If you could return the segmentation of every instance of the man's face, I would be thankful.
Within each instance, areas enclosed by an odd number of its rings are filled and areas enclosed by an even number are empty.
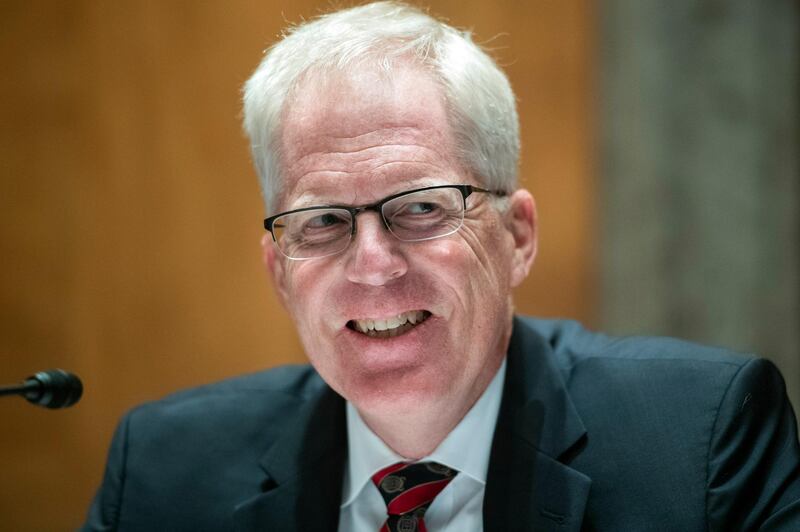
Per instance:
[[[377,213],[368,211],[357,216],[357,231],[347,250],[334,256],[306,261],[291,261],[280,255],[267,236],[263,241],[265,258],[280,296],[294,320],[309,359],[324,379],[364,414],[382,415],[422,408],[463,416],[483,391],[502,362],[511,328],[510,289],[524,278],[533,259],[533,203],[526,191],[512,195],[509,212],[495,209],[490,195],[475,193],[469,197],[463,226],[455,234],[429,241],[402,242],[386,231]],[[457,162],[440,88],[422,71],[408,66],[395,72],[391,78],[371,71],[307,81],[287,104],[282,135],[285,187],[277,208],[281,211],[327,204],[363,206],[395,193],[435,184],[481,184]],[[412,317],[423,320],[406,324],[396,336],[365,334],[357,326],[371,320],[407,319]],[[520,251],[520,241],[528,241],[529,249]]]

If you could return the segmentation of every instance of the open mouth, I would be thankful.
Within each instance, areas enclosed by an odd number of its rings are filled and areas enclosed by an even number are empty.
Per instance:
[[[388,338],[397,336],[407,332],[419,325],[430,317],[431,313],[425,310],[418,310],[414,311],[409,311],[387,319],[359,319],[351,320],[347,323],[347,327],[353,330],[374,338]]]

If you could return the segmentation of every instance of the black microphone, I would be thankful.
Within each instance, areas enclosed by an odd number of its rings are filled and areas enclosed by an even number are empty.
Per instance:
[[[27,378],[24,383],[16,385],[0,386],[0,396],[9,395],[22,395],[31,403],[51,409],[66,408],[78,402],[82,395],[83,387],[81,380],[75,375],[61,369],[53,369],[39,372]]]

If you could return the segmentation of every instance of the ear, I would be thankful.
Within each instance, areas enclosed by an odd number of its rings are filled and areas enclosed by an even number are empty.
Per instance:
[[[280,301],[285,308],[288,300],[286,285],[286,280],[283,257],[277,253],[270,234],[266,233],[261,237],[262,258],[265,268],[269,273],[274,287]]]
[[[511,286],[516,287],[527,277],[535,259],[537,248],[537,218],[535,200],[528,190],[518,189],[509,198],[509,209],[506,215],[506,224],[514,240],[514,248],[511,266]]]

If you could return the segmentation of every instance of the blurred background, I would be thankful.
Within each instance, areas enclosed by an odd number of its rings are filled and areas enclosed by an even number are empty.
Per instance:
[[[68,411],[47,411],[11,397],[0,401],[0,530],[70,530],[80,525],[99,480],[116,420],[130,407],[178,389],[305,358],[289,321],[276,301],[259,259],[263,210],[240,121],[240,87],[285,26],[329,9],[328,1],[5,0],[0,3],[0,289],[0,383],[14,383],[43,368],[64,367],[82,376],[86,391],[83,401]],[[561,0],[516,1],[438,0],[424,4],[456,26],[471,28],[505,68],[518,96],[523,136],[522,181],[536,196],[540,213],[540,252],[531,277],[517,292],[517,307],[523,313],[573,318],[618,334],[668,334],[760,353],[781,366],[795,405],[800,405],[798,191],[799,163],[798,4],[791,0],[751,1]]]

